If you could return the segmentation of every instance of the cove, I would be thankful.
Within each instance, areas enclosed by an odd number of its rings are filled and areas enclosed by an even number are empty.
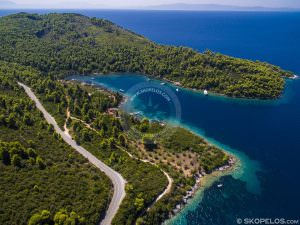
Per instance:
[[[220,120],[220,116],[223,116],[224,108],[228,107],[227,117],[232,113],[230,107],[232,104],[242,106],[246,104],[254,105],[261,104],[261,102],[256,100],[250,100],[234,99],[226,97],[214,95],[206,96],[199,92],[186,89],[164,81],[164,85],[168,87],[170,91],[178,97],[181,107],[182,114],[180,120],[172,118],[167,121],[175,126],[180,126],[204,138],[211,143],[226,151],[235,155],[241,160],[241,167],[231,175],[235,178],[246,182],[247,190],[253,193],[260,193],[260,185],[256,173],[262,169],[258,162],[249,158],[245,153],[234,149],[229,146],[222,143],[213,137],[207,135],[206,131],[202,128],[207,124],[210,123],[218,128],[219,126],[223,126],[221,122],[218,126],[215,122]],[[162,84],[162,81],[155,79],[149,80],[146,76],[139,74],[124,74],[115,74],[95,76],[72,76],[67,79],[79,81],[87,84],[104,87],[110,90],[118,92],[128,97],[132,96],[131,89],[139,84],[148,83],[158,86]],[[165,119],[163,118],[158,118],[159,112],[157,112],[153,109],[146,108],[143,106],[148,104],[147,99],[139,99],[139,101],[127,102],[122,108],[126,110],[129,113],[141,113],[144,117],[155,120]],[[155,99],[151,104],[159,104],[161,99]],[[276,104],[276,102],[270,100],[268,104]],[[194,124],[196,120],[199,125]]]
[[[260,216],[297,215],[298,203],[295,199],[299,194],[297,190],[299,165],[296,160],[299,156],[300,106],[299,98],[300,80],[288,80],[284,94],[280,99],[267,101],[236,99],[213,95],[205,96],[201,93],[174,86],[173,84],[166,83],[167,87],[175,93],[180,101],[182,113],[180,121],[170,121],[175,124],[183,127],[205,138],[211,143],[236,155],[241,161],[241,167],[233,173],[220,179],[224,186],[222,190],[216,187],[216,182],[212,181],[210,187],[201,189],[193,200],[174,218],[166,223],[174,225],[178,224],[182,225],[189,224],[211,224],[211,218],[216,221],[212,224],[222,224],[225,219],[227,225],[235,223],[236,218],[242,218],[260,215]],[[139,83],[150,82],[160,85],[161,81],[155,80],[148,81],[145,76],[136,74],[110,74],[112,75],[89,76],[75,76],[68,78],[94,85],[98,85],[114,91],[121,91],[129,95],[128,90]],[[143,111],[143,106],[147,102],[131,102],[132,105],[126,108],[129,112],[142,112],[143,116],[150,118],[156,113],[151,111]]]
[[[195,198],[183,212],[169,222],[173,225],[232,225],[237,224],[237,218],[283,218],[288,219],[299,218],[300,206],[300,194],[299,190],[300,182],[300,134],[300,80],[288,80],[284,94],[280,99],[273,101],[242,100],[211,96],[205,98],[200,94],[188,91],[190,98],[182,98],[186,94],[185,90],[180,90],[177,94],[181,100],[182,111],[181,126],[191,129],[226,149],[235,150],[249,159],[251,163],[242,163],[258,179],[254,180],[246,173],[239,178],[229,175],[222,178]],[[300,12],[212,12],[146,11],[81,10],[80,13],[101,18],[107,18],[127,28],[143,35],[158,43],[181,46],[188,46],[201,51],[208,49],[237,57],[265,61],[278,65],[299,75],[300,71],[299,63],[300,53]],[[122,87],[126,90],[136,82],[143,81],[144,78],[131,77],[122,79],[121,74],[102,77],[100,83],[114,87],[117,91]],[[221,190],[217,187],[218,181],[224,184]]]

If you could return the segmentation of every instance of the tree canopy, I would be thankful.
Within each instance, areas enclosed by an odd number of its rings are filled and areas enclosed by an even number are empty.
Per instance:
[[[122,72],[138,72],[159,78],[164,78],[175,82],[179,82],[185,87],[200,89],[207,89],[214,92],[230,96],[252,98],[276,98],[280,96],[284,87],[284,78],[293,75],[276,66],[261,62],[235,58],[208,51],[201,53],[189,48],[159,45],[143,37],[125,29],[109,21],[102,19],[91,18],[77,14],[58,14],[54,13],[45,15],[19,13],[0,18],[0,59],[15,62],[36,68],[45,73],[64,77],[70,74],[80,74]]]

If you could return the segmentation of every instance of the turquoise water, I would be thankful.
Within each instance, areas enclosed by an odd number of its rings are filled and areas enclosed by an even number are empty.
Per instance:
[[[281,99],[274,101],[251,101],[212,96],[205,97],[201,94],[182,89],[178,92],[170,86],[179,99],[181,107],[181,125],[205,137],[210,141],[219,146],[238,155],[242,160],[243,164],[242,173],[223,177],[219,182],[223,183],[223,187],[218,189],[216,183],[211,187],[205,190],[203,195],[199,195],[181,214],[172,221],[172,225],[230,225],[237,224],[235,219],[249,217],[299,219],[300,205],[300,172],[300,80],[289,81],[284,95]],[[174,45],[184,45],[202,51],[206,48],[234,56],[273,63],[300,75],[300,13],[210,12],[186,12],[124,11],[74,10],[89,16],[104,17],[160,43]],[[105,85],[110,88],[129,90],[135,83],[146,82],[144,77],[128,74],[97,78],[89,81]],[[7,11],[1,10],[0,15],[5,15],[16,11]],[[50,11],[40,10],[29,10],[29,11],[45,13]],[[143,111],[143,115],[155,115],[155,111],[148,113]],[[138,106],[133,103],[133,110],[139,110]]]
[[[162,118],[174,124],[178,124],[204,137],[210,142],[223,149],[234,154],[240,159],[242,164],[240,168],[219,181],[225,185],[221,190],[214,185],[203,192],[199,193],[179,215],[171,220],[169,224],[234,224],[236,219],[253,216],[269,217],[293,215],[297,215],[298,203],[295,199],[298,194],[297,180],[297,162],[299,138],[300,110],[299,98],[300,94],[297,90],[300,86],[300,80],[288,80],[285,94],[278,100],[263,101],[235,99],[213,95],[205,96],[201,93],[181,88],[168,83],[161,85],[162,81],[154,80],[149,81],[145,76],[136,74],[111,74],[113,75],[90,76],[74,76],[70,78],[96,85],[100,85],[127,95],[130,99],[132,87],[143,84],[153,87],[168,89],[178,97],[182,113],[180,119],[172,118]],[[155,99],[152,94],[145,94],[145,98],[133,101],[127,101],[125,109],[130,112],[140,112],[148,118],[157,119],[157,109],[147,107],[149,96],[152,96],[151,105],[158,105],[165,106],[165,112],[170,107],[160,98]],[[285,207],[293,206],[292,211],[275,204],[282,204],[281,201],[288,202]],[[219,206],[214,201],[224,204],[223,210],[219,210]],[[228,221],[220,223],[220,218]],[[232,145],[223,143],[232,142]],[[291,197],[291,191],[295,191]],[[211,218],[217,219],[212,222]],[[162,108],[159,112],[164,111]]]
[[[179,87],[164,81],[165,85],[161,85],[162,81],[154,79],[149,80],[148,78],[143,75],[137,74],[129,74],[116,74],[96,76],[73,76],[68,78],[94,85],[105,87],[111,90],[118,92],[127,96],[129,100],[121,107],[130,113],[140,112],[142,116],[155,120],[165,121],[174,125],[179,125],[207,139],[211,143],[237,156],[241,161],[241,167],[232,174],[234,178],[239,179],[246,182],[247,191],[254,193],[260,193],[260,184],[256,174],[257,172],[263,170],[258,162],[250,159],[247,155],[240,151],[231,148],[206,135],[204,130],[185,121],[191,117],[186,118],[185,111],[186,113],[185,107],[187,99],[194,99],[195,101],[190,103],[186,109],[190,109],[191,106],[198,104],[204,103],[203,108],[212,107],[211,103],[207,104],[206,101],[209,100],[218,104],[218,102],[232,101],[241,104],[245,103],[256,104],[255,101],[236,100],[219,96],[210,96],[209,98],[200,93]],[[142,96],[131,101],[129,96],[132,96],[138,91],[140,86],[142,90],[146,87],[154,87],[176,95],[180,103],[180,109],[185,113],[176,119],[175,113],[171,113],[172,107],[176,109],[176,106],[172,106],[166,103],[165,99],[159,95],[155,98],[156,94],[146,93]],[[203,119],[209,116],[207,115],[199,115]],[[151,101],[151,107],[147,107],[149,104],[149,98]],[[174,100],[172,98],[171,105],[172,105]],[[159,107],[155,107],[156,104]]]

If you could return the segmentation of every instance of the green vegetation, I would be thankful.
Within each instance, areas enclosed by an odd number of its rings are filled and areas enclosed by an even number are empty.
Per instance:
[[[157,155],[157,148],[164,148],[165,153],[192,151],[186,146],[193,146],[194,150],[202,161],[209,160],[202,168],[207,171],[225,163],[226,159],[221,151],[212,147],[208,148],[205,142],[183,129],[177,128],[173,138],[166,138],[153,145],[151,135],[163,129],[159,123],[151,123],[147,120],[140,121],[132,118],[133,125],[145,134],[144,140],[134,140],[123,131],[120,120],[116,115],[108,113],[110,108],[116,107],[122,99],[118,94],[107,92],[87,86],[80,86],[74,82],[58,81],[50,76],[43,75],[32,69],[8,63],[0,62],[2,73],[1,85],[5,101],[1,101],[6,107],[1,110],[2,118],[10,118],[10,114],[14,113],[12,126],[4,119],[0,131],[5,133],[9,130],[21,135],[22,139],[29,140],[27,145],[22,143],[20,138],[2,139],[7,142],[19,141],[22,145],[25,153],[30,147],[36,151],[35,166],[21,167],[17,173],[29,170],[35,175],[30,174],[30,179],[40,178],[42,172],[55,171],[57,176],[57,169],[53,170],[53,165],[56,169],[60,165],[61,174],[58,179],[54,174],[49,174],[43,184],[37,181],[29,180],[34,194],[39,193],[43,194],[34,210],[29,210],[23,213],[24,218],[35,220],[44,219],[42,210],[46,210],[46,219],[55,224],[55,213],[66,207],[68,218],[72,211],[78,212],[80,218],[84,217],[87,224],[95,224],[102,215],[109,202],[108,197],[110,193],[107,178],[97,175],[95,171],[90,169],[85,160],[76,159],[74,152],[60,141],[60,137],[55,134],[52,126],[47,125],[35,108],[33,104],[16,84],[18,79],[32,87],[47,108],[62,125],[66,121],[75,140],[97,157],[113,168],[121,173],[128,183],[126,187],[126,196],[112,224],[131,224],[138,220],[142,224],[159,224],[166,218],[175,206],[181,202],[183,196],[195,182],[192,177],[186,177],[171,164],[157,160],[156,166],[131,158],[125,151],[135,154],[142,153],[138,142],[151,146],[150,152]],[[167,180],[158,167],[162,168],[172,176],[173,182],[172,191],[158,202],[152,205],[157,196],[167,187]],[[49,193],[53,193],[60,199],[55,201],[55,208],[44,202],[53,195]],[[66,177],[62,174],[72,174],[69,170],[78,172],[73,178],[62,181]],[[26,164],[26,158],[19,157],[14,160],[16,164]],[[86,202],[75,205],[84,194],[89,194]],[[19,167],[3,164],[4,168],[14,171]],[[85,184],[78,184],[78,174],[85,177],[86,181],[79,179]],[[51,187],[57,187],[58,182],[60,186],[59,193],[53,191]],[[80,189],[80,195],[76,198],[71,195]],[[72,118],[67,118],[67,109],[69,109]],[[14,199],[7,203],[7,207],[13,205]],[[22,133],[23,128],[26,132],[30,126],[30,132]],[[90,189],[82,190],[87,184]],[[19,96],[8,100],[9,96]],[[98,181],[106,181],[99,186]],[[144,210],[151,205],[149,212]],[[11,187],[11,193],[17,190]],[[95,184],[91,183],[88,179],[92,179]],[[98,205],[94,200],[99,198]],[[10,108],[19,109],[15,112]],[[181,137],[186,140],[181,142]],[[3,186],[7,180],[3,180]],[[41,149],[52,149],[47,151]],[[68,184],[67,193],[65,190]],[[73,188],[71,192],[68,188]],[[45,197],[45,192],[49,194]],[[91,205],[87,205],[89,200]],[[26,99],[27,103],[23,103]],[[71,152],[74,156],[70,156]]]
[[[265,63],[235,58],[208,51],[201,53],[188,48],[158,45],[141,36],[120,27],[107,20],[86,17],[76,14],[53,14],[43,15],[20,13],[0,18],[0,59],[30,66],[50,75],[64,77],[69,74],[80,74],[122,72],[140,72],[159,78],[164,78],[175,82],[179,82],[185,87],[200,89],[207,89],[214,92],[230,96],[252,98],[276,98],[280,96],[284,87],[284,77],[289,77],[293,74],[282,70],[278,67]]]
[[[70,124],[71,130],[75,140],[97,157],[102,160],[108,165],[117,171],[121,173],[128,183],[126,189],[126,196],[122,203],[121,207],[113,221],[113,224],[133,224],[143,210],[155,199],[158,194],[162,192],[167,185],[167,180],[160,170],[156,167],[152,165],[130,158],[127,153],[123,151],[133,147],[128,145],[126,135],[123,131],[119,120],[113,116],[96,110],[98,107],[96,103],[98,100],[98,97],[90,98],[89,104],[90,110],[97,112],[94,118],[90,121],[89,128],[86,125],[87,121],[82,122],[78,120],[73,119]],[[80,99],[84,96],[87,91],[77,86],[84,95],[78,95],[68,96],[70,98],[70,102],[80,102]],[[77,118],[87,118],[88,111],[77,113],[77,111],[72,111],[71,115]],[[99,92],[94,90],[90,96],[99,96]]]
[[[0,140],[0,160],[2,160],[3,164],[8,165],[12,165],[19,168],[29,166],[33,166],[37,165],[40,169],[44,169],[46,165],[45,164],[43,159],[39,156],[37,154],[35,150],[31,148],[27,148],[27,149],[18,142],[1,142]]]
[[[111,198],[111,184],[109,179],[97,169],[89,165],[87,160],[80,156],[70,147],[60,140],[60,138],[53,134],[53,129],[49,126],[21,88],[18,87],[16,78],[23,78],[36,77],[37,75],[33,70],[10,63],[0,62],[0,151],[0,224],[5,225],[18,224],[18,225],[33,224],[47,224],[45,223],[34,223],[35,220],[30,218],[40,219],[49,214],[44,212],[37,216],[32,216],[46,209],[50,212],[49,218],[56,223],[55,218],[61,218],[63,214],[67,214],[66,221],[81,221],[84,216],[86,224],[96,224],[103,217]],[[60,214],[56,214],[62,209],[66,209],[67,213],[62,210]],[[70,224],[66,222],[56,224]],[[72,211],[77,212],[77,214],[72,213]],[[81,224],[76,222],[71,224]]]
[[[171,135],[161,139],[160,141],[162,145],[170,151],[174,151],[179,152],[189,151],[197,153],[200,161],[201,169],[208,173],[214,169],[218,167],[222,166],[228,162],[228,156],[222,151],[214,146],[209,144],[203,139],[182,128],[178,127],[172,132]]]
[[[85,219],[81,217],[74,212],[69,213],[64,209],[60,209],[54,216],[54,218],[51,218],[51,213],[47,210],[43,210],[40,212],[33,215],[30,219],[28,223],[28,225],[85,225]]]
[[[127,145],[127,138],[123,133],[119,119],[107,114],[106,111],[109,107],[114,107],[118,105],[121,99],[118,94],[108,93],[85,86],[81,87],[75,84],[67,82],[60,82],[39,74],[34,70],[30,73],[17,73],[16,77],[23,82],[28,83],[39,96],[49,111],[56,112],[54,116],[56,120],[61,121],[60,125],[63,126],[64,120],[66,120],[66,109],[69,108],[72,117],[77,119],[68,119],[68,124],[72,129],[74,139],[97,157],[122,174],[132,188],[129,188],[126,196],[117,215],[114,220],[114,224],[132,224],[143,210],[144,210],[167,185],[167,180],[160,170],[156,167],[130,158],[121,148]],[[93,210],[93,217],[85,214],[82,208],[69,207],[68,210],[73,210],[88,219],[87,224],[96,224],[96,222],[91,222],[93,218],[103,216],[102,211],[97,212]],[[86,199],[99,199],[100,202],[105,199],[103,195],[109,195],[110,191],[102,186],[100,189],[96,186],[96,191]],[[59,140],[53,133],[53,128],[49,126],[43,121],[38,120],[33,123],[41,127],[52,138]],[[12,84],[17,83],[13,78],[15,74],[7,74],[10,79]],[[72,197],[67,195],[62,199],[65,201],[75,201]],[[51,209],[52,214],[55,212],[46,204],[38,210]],[[64,109],[60,112],[54,109],[62,103]],[[2,68],[8,65],[18,67],[17,65],[3,63]],[[84,173],[91,173],[91,177],[96,176],[88,170]],[[20,99],[26,99],[26,95],[22,94]],[[66,206],[61,204],[57,210]],[[49,98],[45,96],[58,96],[54,98]],[[90,123],[90,128],[86,127],[86,123]],[[58,160],[64,160],[64,157],[60,156]],[[84,188],[79,185],[77,188]],[[91,204],[95,202],[91,200]],[[107,205],[110,202],[106,201]],[[45,145],[49,143],[42,143]]]
[[[191,189],[191,187],[195,184],[195,180],[192,178],[188,178],[183,176],[182,173],[179,173],[175,171],[170,167],[161,164],[160,166],[165,169],[172,178],[173,180],[173,184],[171,192],[155,203],[145,215],[139,219],[140,224],[146,225],[161,224],[167,219],[172,211],[178,204],[182,203],[182,199],[186,192]]]
[[[41,94],[39,90],[46,90],[47,95],[52,95],[53,92],[59,93],[60,99],[66,103],[64,107],[70,110],[71,118],[67,119],[67,123],[75,140],[97,157],[116,170],[119,171],[128,182],[126,189],[126,196],[112,224],[133,224],[137,219],[144,224],[153,224],[152,221],[161,222],[167,217],[169,212],[181,201],[183,195],[190,189],[194,182],[192,177],[188,178],[181,174],[181,171],[177,171],[171,166],[164,163],[157,163],[157,165],[163,168],[171,174],[174,181],[174,186],[171,193],[157,203],[152,206],[149,214],[144,211],[164,189],[167,185],[167,179],[157,167],[131,158],[125,151],[136,154],[141,151],[135,143],[140,140],[133,139],[123,131],[120,120],[114,115],[108,114],[109,109],[117,106],[122,99],[118,94],[105,92],[101,90],[87,86],[80,86],[75,83],[62,81],[62,82],[51,80],[51,89],[43,85],[50,82],[43,82],[46,78],[41,79],[34,76],[27,76],[25,81]],[[220,165],[226,164],[227,160],[223,152],[218,149],[212,147],[208,148],[206,143],[200,138],[188,132],[183,129],[177,128],[174,136],[156,144],[152,143],[151,134],[158,132],[163,128],[159,123],[151,123],[145,119],[141,121],[131,118],[133,125],[138,129],[145,134],[144,139],[139,141],[151,147],[146,149],[154,153],[158,147],[164,147],[166,151],[171,152],[176,151],[172,148],[177,148],[180,143],[170,141],[180,135],[187,141],[182,143],[182,148],[175,149],[178,152],[184,152],[191,149],[184,148],[185,145],[194,144],[199,160],[210,160],[205,164],[203,163],[202,169],[208,172]],[[40,95],[41,99],[47,103],[46,108],[50,110],[54,108],[58,104]],[[66,120],[66,113],[55,114],[56,119],[62,121]],[[24,80],[24,76],[19,78]]]

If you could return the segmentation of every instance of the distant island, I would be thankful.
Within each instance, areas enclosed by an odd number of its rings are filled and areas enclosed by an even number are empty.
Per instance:
[[[121,27],[107,20],[91,18],[77,14],[52,14],[44,15],[20,13],[0,18],[0,59],[11,62],[15,62],[27,66],[31,66],[45,73],[61,78],[71,74],[109,73],[114,72],[138,72],[161,79],[166,79],[188,88],[203,90],[234,97],[266,99],[278,98],[282,93],[285,83],[284,78],[294,76],[291,72],[285,71],[276,66],[267,63],[236,58],[209,51],[202,53],[189,48],[159,45],[142,36]]]
[[[272,7],[252,6],[240,6],[232,5],[212,4],[191,4],[181,3],[177,3],[175,4],[171,4],[155,5],[146,7],[146,9],[161,10],[175,10],[196,11],[251,11],[255,12],[264,11],[300,11],[300,9],[297,9],[285,7]]]

